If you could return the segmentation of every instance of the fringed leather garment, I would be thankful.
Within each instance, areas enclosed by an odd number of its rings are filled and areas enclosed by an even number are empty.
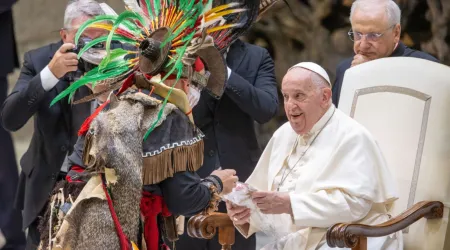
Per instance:
[[[114,208],[124,234],[132,242],[136,243],[138,234],[142,186],[158,183],[179,171],[195,171],[203,164],[203,144],[201,132],[194,127],[187,116],[173,105],[168,103],[164,109],[162,116],[148,140],[144,142],[142,138],[148,128],[157,118],[158,111],[161,106],[161,101],[141,92],[131,90],[123,94],[119,100],[113,100],[93,121],[86,135],[84,159],[88,170],[92,176],[63,220],[58,230],[52,232],[53,244],[53,249],[121,249],[106,197],[101,187],[101,180],[98,174],[107,172],[106,177],[109,186]],[[42,248],[46,250],[49,240],[48,233],[42,239]],[[66,204],[71,203],[66,199]]]

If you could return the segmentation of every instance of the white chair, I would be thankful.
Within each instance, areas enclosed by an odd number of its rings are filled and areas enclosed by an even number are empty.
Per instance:
[[[339,108],[367,128],[377,140],[383,152],[392,173],[397,181],[400,197],[390,211],[394,218],[388,222],[377,226],[367,226],[352,224],[338,224],[328,229],[327,242],[330,247],[352,247],[352,249],[368,249],[365,242],[367,238],[388,235],[399,230],[403,230],[404,250],[450,250],[449,212],[450,200],[450,67],[422,59],[403,57],[377,59],[349,69],[345,74],[340,98]]]

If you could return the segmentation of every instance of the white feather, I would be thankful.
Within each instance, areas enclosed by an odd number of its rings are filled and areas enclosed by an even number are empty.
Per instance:
[[[147,16],[142,9],[138,4],[136,0],[124,0],[124,4],[132,11],[138,14],[143,17],[146,22],[145,26],[148,27],[150,23],[150,21]]]
[[[219,21],[224,23],[226,21],[223,17],[219,17],[214,19],[213,19],[207,22],[205,22],[204,27],[208,27],[215,24],[215,23],[219,22]]]
[[[108,4],[104,3],[100,3],[100,5],[102,9],[105,13],[107,15],[118,16],[118,15]]]
[[[144,16],[144,13],[142,9],[138,4],[136,0],[124,0],[124,4],[130,8],[130,10],[131,10],[139,14]]]
[[[105,13],[107,15],[117,16],[115,17],[119,16],[118,15],[108,4],[104,3],[100,3],[100,5],[102,9]],[[120,28],[129,32],[132,34],[134,34],[134,32],[133,32],[125,26],[123,25],[119,25]],[[124,0],[126,1],[128,0]]]

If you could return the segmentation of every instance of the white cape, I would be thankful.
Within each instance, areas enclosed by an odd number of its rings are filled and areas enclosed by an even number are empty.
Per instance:
[[[375,225],[389,220],[388,209],[397,198],[397,191],[395,182],[389,171],[380,149],[371,135],[363,126],[336,109],[334,114],[305,155],[308,160],[302,168],[302,173],[296,181],[295,190],[290,191],[293,218],[287,214],[280,214],[277,227],[289,228],[292,233],[285,243],[284,250],[320,249],[329,249],[324,238],[327,228],[337,223],[356,222]],[[285,159],[291,150],[296,139],[297,135],[288,122],[275,132],[265,149],[254,171],[246,182],[257,189],[263,191],[273,191],[273,185],[274,179],[282,168]],[[369,249],[403,249],[401,233],[386,237],[369,239]],[[358,203],[351,204],[353,200],[366,201],[371,205],[368,213],[358,215]],[[258,226],[251,223],[248,232],[236,227],[246,238],[260,230]],[[380,246],[389,242],[390,247],[386,245]],[[330,109],[335,109],[333,105]]]

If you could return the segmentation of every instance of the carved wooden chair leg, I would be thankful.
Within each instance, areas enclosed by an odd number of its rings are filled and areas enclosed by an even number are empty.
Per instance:
[[[352,250],[367,250],[367,237],[361,236],[360,235],[359,240],[355,247],[352,248]]]
[[[235,230],[234,226],[226,226],[222,227],[219,227],[219,242],[222,246],[222,250],[231,250],[231,246],[235,243]]]
[[[218,227],[218,236],[220,245],[222,245],[222,250],[231,250],[232,245],[235,243],[235,228],[233,223],[230,219],[227,214],[223,213],[213,213],[209,214],[201,214],[193,216],[189,219],[187,228],[187,232],[190,237],[205,239],[212,239],[216,233]]]

